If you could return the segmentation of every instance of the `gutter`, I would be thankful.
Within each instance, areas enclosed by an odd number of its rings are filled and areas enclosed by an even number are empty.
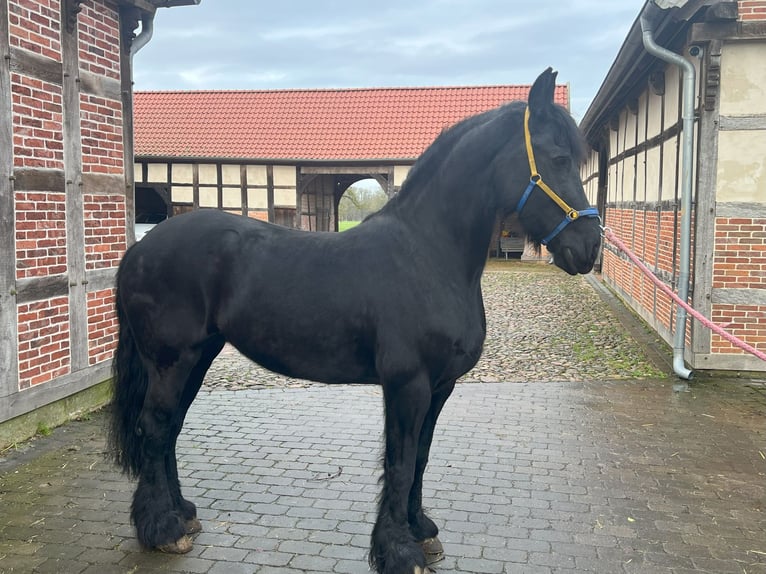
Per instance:
[[[695,104],[696,70],[690,62],[680,55],[658,45],[654,40],[655,24],[662,16],[663,9],[659,5],[668,5],[668,0],[650,0],[642,11],[640,16],[643,44],[647,52],[666,62],[677,66],[681,69],[683,81],[682,146],[681,226],[678,295],[684,301],[688,300],[690,276],[692,184],[693,150],[693,139]],[[673,370],[681,378],[687,380],[692,378],[693,372],[685,366],[684,359],[687,311],[677,304],[676,323],[673,350]],[[679,5],[678,1],[669,4]]]

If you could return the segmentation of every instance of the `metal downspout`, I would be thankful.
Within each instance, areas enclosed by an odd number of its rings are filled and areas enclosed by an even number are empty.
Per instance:
[[[694,113],[695,107],[696,73],[693,64],[678,54],[656,44],[654,38],[654,19],[650,17],[651,12],[657,13],[661,10],[651,1],[642,12],[640,18],[644,48],[651,54],[664,61],[679,67],[683,75],[682,150],[681,231],[678,296],[684,301],[688,301],[690,274],[692,185]],[[693,372],[685,366],[684,359],[687,311],[678,305],[673,350],[673,370],[681,379],[692,379]]]
[[[131,44],[130,53],[131,61],[135,54],[147,44],[151,40],[153,33],[154,12],[149,13],[144,13],[141,18],[141,32],[133,40]],[[132,64],[131,66],[131,72],[132,70]]]

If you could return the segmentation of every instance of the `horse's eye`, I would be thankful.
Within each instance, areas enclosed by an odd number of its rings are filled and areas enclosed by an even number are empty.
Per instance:
[[[562,170],[568,170],[571,166],[571,159],[567,156],[559,156],[554,158],[553,162],[556,168]]]

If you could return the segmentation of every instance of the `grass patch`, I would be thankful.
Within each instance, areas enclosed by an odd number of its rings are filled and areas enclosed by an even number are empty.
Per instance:
[[[358,225],[359,225],[360,221],[341,221],[339,222],[338,223],[338,228],[339,232],[342,232],[352,228]]]

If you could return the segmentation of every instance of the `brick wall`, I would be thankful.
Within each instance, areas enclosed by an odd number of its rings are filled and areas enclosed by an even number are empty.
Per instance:
[[[67,375],[86,377],[90,370],[83,367],[87,347],[87,365],[104,365],[110,362],[117,338],[117,323],[113,308],[112,279],[103,271],[116,268],[126,248],[126,203],[125,194],[122,93],[120,84],[119,19],[115,1],[91,0],[82,3],[76,22],[77,57],[80,73],[89,80],[76,83],[79,93],[73,104],[65,99],[66,77],[55,72],[70,63],[62,60],[67,44],[61,24],[62,0],[9,0],[10,88],[11,118],[0,118],[12,124],[14,183],[13,199],[15,254],[15,278],[24,294],[9,315],[17,319],[18,387],[19,392]],[[64,158],[64,122],[72,116],[79,116],[81,157]],[[76,191],[82,194],[82,212],[70,222],[66,219],[79,204],[68,199],[65,181],[83,174]],[[90,285],[82,299],[74,298],[70,309],[69,273],[81,272],[84,263],[86,277],[78,285]],[[72,251],[72,225],[84,226],[84,262],[74,260],[83,250]],[[15,381],[0,381],[0,391],[12,390]]]
[[[120,78],[119,27],[118,13],[110,6],[86,1],[82,6],[82,10],[78,17],[80,49],[79,54],[80,68],[97,75],[116,79]]]
[[[675,213],[664,208],[658,215],[657,210],[641,210],[610,208],[606,210],[606,223],[614,232],[646,265],[675,290],[676,286],[672,282],[677,270],[680,233],[676,233],[677,225]],[[605,249],[602,270],[604,275],[616,287],[657,321],[657,327],[670,334],[675,328],[674,302],[661,291],[630,261],[610,249]]]
[[[114,307],[114,288],[88,293],[88,357],[91,365],[111,359],[117,337],[118,323]]]
[[[17,279],[46,276],[67,273],[66,247],[66,216],[65,193],[16,191],[15,195],[16,259],[16,273]]]
[[[742,21],[766,20],[766,0],[739,0],[738,7],[739,19]]]
[[[739,218],[726,218],[718,217],[716,221],[715,231],[716,243],[713,268],[713,289],[766,289],[766,219]],[[730,333],[758,349],[766,349],[766,306],[742,304],[719,304],[713,303],[712,320],[725,326]],[[722,338],[714,334],[711,344],[713,353],[745,353]]]
[[[59,15],[60,5],[59,0],[40,0],[33,2],[22,0],[9,0],[9,19],[10,41],[11,45],[61,62],[61,53]]]
[[[44,383],[69,372],[70,358],[69,325],[68,321],[69,309],[68,297],[57,297],[51,299],[18,305],[19,371],[19,388],[23,390],[37,384]]]
[[[85,226],[86,269],[90,270],[117,266],[122,255],[126,248],[125,211],[125,203],[124,196],[113,194],[106,195],[88,195],[84,196]]]
[[[59,169],[63,169],[63,140],[62,91],[60,86],[17,73],[11,73],[13,139],[14,145],[14,166]]]

